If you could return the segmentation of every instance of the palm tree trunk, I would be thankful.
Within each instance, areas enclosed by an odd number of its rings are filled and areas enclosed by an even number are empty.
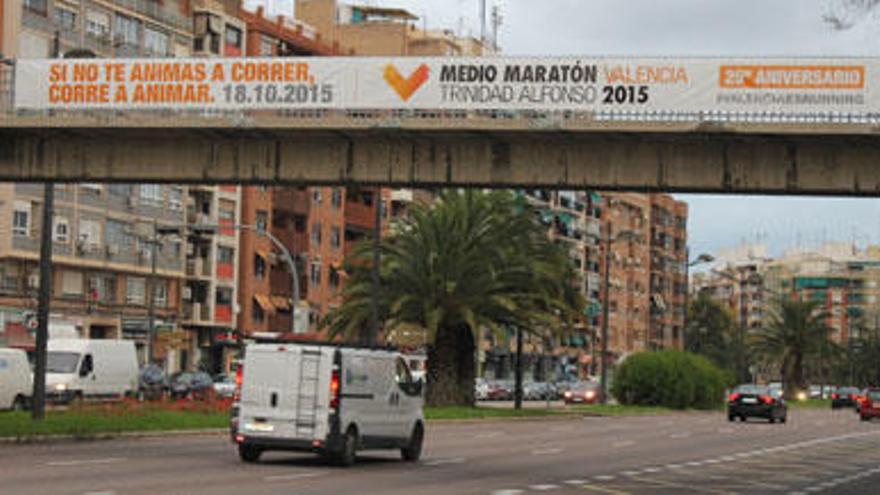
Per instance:
[[[471,332],[467,327],[443,327],[438,330],[434,343],[428,348],[428,373],[426,403],[430,406],[474,406],[474,378],[475,372],[474,353],[475,349],[474,342]]]

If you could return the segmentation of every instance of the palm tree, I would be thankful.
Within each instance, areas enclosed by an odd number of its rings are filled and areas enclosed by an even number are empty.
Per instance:
[[[831,328],[824,322],[828,315],[820,309],[820,305],[814,302],[784,299],[778,300],[770,312],[768,325],[751,336],[750,341],[751,348],[756,355],[768,362],[779,366],[785,392],[789,397],[793,397],[797,390],[802,390],[805,386],[804,373],[805,363],[821,353],[835,349],[837,345],[830,341]]]
[[[549,240],[533,209],[508,192],[445,191],[433,206],[417,205],[381,243],[381,290],[378,296],[380,317],[386,333],[401,327],[417,326],[427,331],[428,351],[428,378],[427,403],[434,405],[473,405],[476,348],[479,332],[488,330],[502,336],[508,329],[519,328],[526,332],[563,331],[573,323],[584,304],[574,285],[574,272],[566,252]],[[370,319],[372,295],[370,244],[362,243],[345,262],[350,275],[343,293],[343,304],[323,322],[332,336],[352,340],[358,337]]]

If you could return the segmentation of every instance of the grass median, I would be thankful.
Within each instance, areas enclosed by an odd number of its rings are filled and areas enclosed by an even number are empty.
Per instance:
[[[77,407],[47,412],[46,420],[39,422],[32,421],[29,413],[0,413],[0,438],[15,438],[24,441],[38,437],[62,436],[86,439],[115,436],[122,433],[178,431],[226,428],[229,424],[228,402],[193,402],[139,403],[126,401],[121,403]],[[526,408],[519,410],[511,408],[485,407],[427,407],[424,411],[427,421],[480,420],[580,416],[614,417],[671,413],[675,411],[666,408],[611,405],[579,405],[553,408]]]
[[[153,432],[187,430],[197,430],[228,427],[229,422],[228,403],[156,403],[132,404],[126,402],[94,406],[74,407],[67,410],[48,411],[45,420],[38,422],[32,421],[29,413],[0,413],[0,438],[14,438],[25,440],[40,437],[57,435],[85,439],[114,435],[129,432]]]

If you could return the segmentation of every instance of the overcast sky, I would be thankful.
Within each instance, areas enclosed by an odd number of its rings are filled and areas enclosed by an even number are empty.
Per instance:
[[[503,22],[500,31],[500,45],[505,53],[511,55],[633,55],[876,56],[880,47],[880,19],[879,15],[839,10],[835,0],[486,0],[501,7]],[[807,246],[833,240],[856,240],[861,243],[880,242],[880,201],[863,199],[832,199],[679,195],[692,206],[689,224],[692,252],[698,253],[733,246],[744,241],[763,240],[774,254],[797,244]],[[429,27],[453,29],[479,35],[479,0],[364,0],[356,3],[405,7],[425,19]],[[821,20],[832,8],[857,23],[845,32],[834,31]],[[289,11],[292,0],[250,0],[254,2],[276,2],[272,8]]]

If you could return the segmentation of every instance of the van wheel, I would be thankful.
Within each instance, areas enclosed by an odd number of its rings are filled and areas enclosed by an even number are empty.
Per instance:
[[[424,433],[421,423],[418,423],[414,428],[407,446],[401,449],[401,455],[404,461],[411,462],[417,462],[420,457],[423,443]]]
[[[12,406],[12,410],[16,412],[26,411],[26,401],[23,396],[19,395],[14,399]]]
[[[339,466],[348,467],[354,465],[356,458],[357,443],[358,441],[356,428],[355,430],[353,427],[348,429],[343,439],[341,450],[336,454],[336,461]]]
[[[249,463],[256,463],[259,461],[262,451],[257,447],[249,445],[241,444],[238,447],[238,451],[240,459],[244,462]]]

